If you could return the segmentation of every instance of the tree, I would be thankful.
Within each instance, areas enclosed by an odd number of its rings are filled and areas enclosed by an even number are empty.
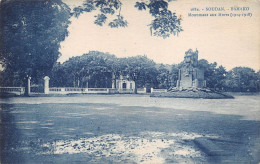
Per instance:
[[[143,55],[145,56],[138,55],[138,56],[126,58],[124,60],[125,65],[124,74],[125,74],[129,75],[131,79],[133,79],[136,83],[136,87],[142,88],[143,87],[148,87],[146,88],[158,86],[156,85],[159,83],[157,82],[156,77],[158,74],[158,72],[156,68],[155,67],[156,63],[152,60],[147,58],[147,56]]]
[[[207,85],[207,87],[212,89],[215,90],[222,90],[224,86],[226,75],[227,73],[224,67],[221,64],[218,68],[216,62],[212,63],[210,63],[206,60],[204,59],[202,59],[198,61],[198,66],[202,69],[204,70],[204,77],[206,81]]]
[[[214,89],[215,87],[216,82],[215,75],[217,63],[216,62],[212,63],[210,63],[206,60],[204,59],[202,59],[198,61],[198,66],[202,69],[204,70],[204,77],[206,81],[208,89],[209,88]]]
[[[227,73],[227,75],[225,83],[226,90],[231,91],[245,92],[248,91],[257,91],[259,80],[258,76],[253,69],[246,67],[235,67]]]
[[[55,65],[52,71],[50,85],[56,87],[68,87],[111,88],[112,84],[113,74],[117,80],[121,74],[136,82],[136,87],[139,88],[145,87],[149,89],[150,87],[157,88],[168,88],[171,86],[175,86],[178,79],[179,68],[183,63],[176,65],[169,65],[157,64],[152,60],[143,55],[144,56],[139,55],[134,57],[122,58],[118,58],[113,55],[96,51],[90,51],[89,53],[84,55],[70,58],[70,59],[62,64],[59,63]],[[211,63],[204,59],[200,59],[198,63],[199,67],[205,70],[205,80],[207,80],[208,87],[215,90],[236,91],[259,91],[260,71],[256,74],[253,69],[245,67],[237,67],[227,72],[223,66],[217,67],[217,62]]]
[[[161,88],[169,88],[170,86],[170,71],[165,65],[161,64],[160,65],[158,69],[158,71],[157,80],[159,84],[158,87]]]
[[[120,75],[127,76],[132,80],[136,82],[136,87],[158,87],[158,82],[156,78],[158,75],[158,71],[155,66],[156,66],[155,62],[149,59],[145,56],[140,56],[124,58],[117,58],[113,55],[108,54],[95,51],[92,51],[87,54],[80,56],[71,58],[67,61],[62,64],[58,64],[54,67],[51,78],[51,86],[55,86],[86,87],[86,86],[96,88],[108,88],[112,87],[112,77],[113,75],[118,79]]]
[[[100,10],[99,14],[95,15],[96,19],[94,23],[101,26],[106,23],[108,15],[114,15],[115,19],[108,23],[111,28],[126,27],[128,23],[121,14],[121,10],[122,4],[120,0],[86,0],[82,6],[74,8],[71,14],[69,7],[60,0],[43,0],[39,1],[33,0],[22,1],[12,0],[2,0],[0,3],[0,18],[1,23],[0,28],[0,39],[1,43],[0,52],[0,63],[4,68],[4,76],[8,77],[8,79],[0,83],[3,85],[15,85],[19,86],[24,85],[28,76],[32,77],[33,82],[37,83],[40,79],[49,74],[60,55],[59,50],[60,42],[63,41],[68,34],[67,28],[70,22],[69,19],[72,15],[77,17],[84,12],[90,12],[94,10]],[[153,35],[165,38],[170,36],[171,34],[175,35],[179,33],[182,29],[180,25],[181,19],[176,17],[175,13],[168,10],[168,1],[160,0],[151,0],[147,2],[136,2],[135,7],[141,10],[148,10],[154,19],[150,25],[150,29]],[[73,74],[74,78],[81,75]]]
[[[89,53],[84,55],[70,58],[70,59],[62,64],[58,64],[53,68],[51,79],[53,79],[51,82],[51,86],[62,87],[62,86],[71,87],[81,87],[104,88],[108,88],[112,86],[111,81],[112,73],[122,69],[115,67],[118,66],[118,62],[117,58],[113,55],[108,54],[95,51],[90,51]]]
[[[182,31],[181,22],[181,18],[176,17],[176,13],[172,12],[168,9],[168,3],[172,0],[149,0],[146,2],[136,2],[135,7],[141,11],[145,10],[149,10],[149,12],[154,19],[152,21],[149,25],[150,29],[152,35],[161,37],[166,38],[172,35],[177,35]],[[87,0],[82,4],[84,5],[74,8],[74,12],[73,15],[78,18],[82,13],[86,12],[90,12],[94,10],[98,10],[101,12],[96,16],[95,24],[101,26],[105,24],[109,15],[116,17],[112,21],[107,24],[112,28],[125,27],[129,24],[128,23],[121,14],[121,8],[123,4],[120,0]]]
[[[179,71],[178,65],[172,65],[171,68],[170,77],[171,81],[170,86],[173,87],[175,86],[175,88],[177,83]]]
[[[70,16],[70,8],[60,0],[45,0],[37,1],[29,0],[25,1],[9,0],[1,0],[0,5],[0,58],[1,64],[4,68],[6,76],[14,82],[16,78],[20,82],[15,85],[25,85],[26,77],[31,76],[33,81],[36,82],[44,76],[49,74],[60,55],[59,50],[60,42],[63,41],[68,34],[67,28],[70,22],[69,20]],[[1,81],[5,85],[10,85],[8,81]]]
[[[214,74],[215,81],[214,90],[222,90],[224,89],[225,81],[227,73],[226,69],[221,65],[219,67],[215,69]]]

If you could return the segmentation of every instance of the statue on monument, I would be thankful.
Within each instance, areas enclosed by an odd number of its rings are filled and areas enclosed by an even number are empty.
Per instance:
[[[196,49],[197,50],[193,52],[192,49],[189,49],[189,50],[185,52],[184,63],[186,64],[183,64],[187,67],[188,66],[197,67],[198,65],[198,50]]]

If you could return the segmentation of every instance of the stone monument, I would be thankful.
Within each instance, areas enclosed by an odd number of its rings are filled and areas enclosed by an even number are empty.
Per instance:
[[[199,66],[198,61],[198,50],[194,51],[193,52],[190,48],[189,50],[185,52],[185,55],[184,60],[180,69],[179,70],[177,83],[176,87],[168,89],[167,92],[156,92],[151,94],[150,96],[153,97],[162,97],[181,98],[193,98],[214,99],[225,99],[234,98],[233,96],[222,93],[216,92],[206,88],[206,82],[204,78],[204,70]]]
[[[193,52],[190,48],[189,50],[185,52],[185,56],[184,58],[183,65],[179,70],[178,78],[176,87],[180,89],[197,88],[205,88],[206,86],[206,82],[204,79],[204,70],[198,67],[198,50],[197,50]]]

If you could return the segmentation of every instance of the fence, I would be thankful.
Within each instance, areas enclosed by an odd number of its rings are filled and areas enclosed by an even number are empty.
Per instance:
[[[54,88],[49,88],[49,94],[62,94],[77,93],[83,93],[85,92],[85,88],[75,88],[69,87],[65,88],[61,87],[52,87]]]
[[[143,94],[147,93],[146,90],[146,88],[138,88],[137,91],[138,94]]]
[[[52,87],[47,89],[49,90],[48,94],[78,94],[82,93],[91,94],[115,94],[117,93],[130,94],[134,93],[134,89],[125,89],[107,88],[82,88],[64,87]],[[0,87],[0,93],[12,93],[18,95],[23,95],[25,91],[25,88],[23,87]],[[39,89],[39,87],[31,87],[31,94],[42,93],[44,93],[42,88]],[[146,88],[138,88],[137,91],[138,94],[142,94],[146,93]]]
[[[129,94],[130,93],[134,93],[134,89],[118,89],[118,92],[121,93]]]
[[[49,88],[49,94],[61,94],[78,93],[85,93],[100,94],[117,93],[118,93],[118,89],[106,88],[68,88],[52,87],[54,88]]]
[[[122,89],[104,88],[61,88],[57,87],[59,88],[49,88],[49,93],[52,94],[61,94],[78,93],[84,93],[101,94],[106,94],[111,93],[109,94],[119,93],[123,93],[127,94],[134,93],[134,89]],[[137,88],[137,93],[146,93],[146,88],[139,88],[138,90]]]
[[[42,79],[44,79],[44,84],[43,86],[37,85],[30,86],[30,76],[28,79],[28,91],[27,89],[28,94],[32,93],[33,94],[67,94],[76,93],[74,94],[83,93],[89,93],[98,94],[98,93],[102,94],[117,93],[121,93],[130,94],[135,93],[135,90],[136,89],[129,89],[123,88],[125,89],[111,88],[85,88],[65,87],[49,87],[49,82],[50,78],[47,76],[46,76]],[[0,91],[2,93],[13,93],[17,95],[20,95],[25,93],[25,88],[19,87],[0,87],[1,88]],[[139,88],[136,90],[138,94],[139,93],[143,93],[141,94],[147,93],[147,92],[146,88]],[[156,91],[156,89],[153,90]]]
[[[9,93],[17,95],[23,95],[25,91],[25,88],[23,87],[0,87],[0,93]]]
[[[109,88],[109,93],[113,94],[118,93],[118,89],[113,88]]]
[[[167,89],[155,89],[151,88],[151,93],[160,92],[167,92]]]
[[[52,87],[54,88],[49,88],[49,94],[62,94],[77,93],[82,93],[84,92],[84,88],[72,88],[70,87],[66,88],[56,87]]]
[[[94,94],[99,93],[105,93],[103,94],[108,93],[109,93],[109,88],[86,88],[85,93],[96,93]]]

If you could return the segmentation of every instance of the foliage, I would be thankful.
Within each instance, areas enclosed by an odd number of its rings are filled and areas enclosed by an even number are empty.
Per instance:
[[[159,82],[158,88],[169,88],[171,83],[170,82],[170,70],[165,66],[167,65],[160,64],[158,70],[159,73],[157,77],[158,84]]]
[[[110,88],[112,85],[112,76],[114,75],[117,80],[120,75],[126,76],[130,79],[135,81],[138,88],[145,87],[149,89],[150,87],[157,88],[167,88],[175,86],[177,84],[179,68],[184,64],[172,65],[157,64],[145,56],[137,55],[139,56],[124,58],[118,58],[113,55],[96,51],[92,51],[87,54],[77,57],[73,57],[61,65],[59,62],[54,68],[52,72],[51,81],[50,80],[52,86],[60,87],[64,86],[71,87],[87,87]],[[211,63],[204,59],[198,60],[198,66],[204,70],[205,74],[205,79],[207,82],[207,87],[213,90],[224,91],[259,91],[260,85],[260,70],[256,74],[253,69],[245,67],[237,67],[227,72],[223,66],[217,66],[217,62]]]
[[[14,1],[2,0],[0,3],[0,19],[1,23],[0,30],[0,60],[5,70],[5,74],[11,81],[2,81],[3,85],[24,85],[22,82],[26,81],[26,76],[31,76],[35,82],[49,73],[52,69],[53,64],[56,62],[60,55],[59,50],[60,42],[63,41],[68,34],[67,28],[69,24],[70,10],[67,5],[60,0],[54,0],[50,1],[46,0],[38,1]]]
[[[227,75],[225,83],[226,90],[231,91],[237,91],[241,92],[250,91],[259,91],[259,75],[257,75],[253,69],[246,67],[235,67],[227,73]]]
[[[136,2],[135,7],[139,9],[137,10],[144,10],[148,9],[150,14],[154,17],[154,19],[149,26],[150,26],[151,33],[155,36],[157,36],[165,38],[169,37],[171,34],[176,35],[180,34],[178,33],[182,31],[183,31],[181,25],[180,27],[181,22],[181,18],[177,18],[176,13],[174,13],[169,10],[168,9],[168,2],[163,0],[151,0],[147,2]]]
[[[139,87],[143,87],[147,85],[154,86],[157,82],[155,77],[157,76],[157,71],[154,65],[156,64],[145,56],[140,56],[125,58],[117,58],[113,55],[108,54],[94,51],[92,51],[87,54],[85,54],[79,57],[73,57],[69,59],[69,60],[62,64],[58,64],[54,67],[52,75],[52,79],[51,86],[62,86],[91,87],[106,88],[111,87],[111,80],[113,73],[117,79],[121,75],[127,76],[131,79],[136,81],[136,85]]]
[[[128,26],[127,25],[127,22],[121,14],[121,10],[122,2],[121,4],[120,0],[85,0],[82,6],[77,7],[73,9],[73,16],[74,16],[78,18],[82,13],[86,12],[90,12],[94,10],[99,10],[99,14],[95,16],[96,20],[95,19],[94,23],[100,26],[104,25],[105,24],[108,17],[108,15],[113,15],[116,13],[117,13],[114,20],[108,23],[109,26],[113,28],[124,27]]]
[[[111,79],[112,75],[111,72],[113,65],[113,64],[116,60],[115,61],[115,56],[108,54],[92,51],[88,54],[85,54],[79,57],[73,57],[64,63],[55,65],[53,70],[52,73],[51,79],[53,79],[53,81],[51,81],[51,85],[54,86],[60,87],[64,86],[77,87],[87,87],[103,88],[110,87],[111,85]]]
[[[169,37],[171,35],[178,35],[179,32],[183,31],[181,25],[181,19],[177,17],[175,13],[168,10],[168,1],[162,0],[150,0],[147,2],[136,2],[135,7],[139,10],[149,10],[149,12],[153,18],[152,22],[149,25],[151,32],[154,36],[157,36],[165,38]],[[121,8],[123,4],[120,0],[87,0],[82,4],[84,5],[74,8],[73,13],[74,17],[79,17],[82,13],[86,12],[90,12],[94,10],[100,10],[99,14],[95,16],[96,20],[95,19],[94,23],[100,26],[104,25],[107,21],[108,15],[113,16],[116,18],[107,24],[112,28],[127,27],[128,23],[121,14]]]
[[[208,61],[204,59],[202,59],[198,61],[198,63],[199,67],[203,69],[204,71],[204,76],[207,83],[207,87],[211,88],[215,88],[216,80],[216,78],[219,76],[219,77],[222,75],[220,75],[216,76],[218,72],[221,72],[216,70],[219,68],[217,68],[217,64],[216,62],[212,63],[208,63]],[[223,74],[222,76],[224,76]]]
[[[72,16],[79,17],[81,13],[97,10],[101,11],[95,16],[96,19],[94,23],[101,26],[106,23],[108,15],[114,15],[115,19],[107,23],[111,28],[126,27],[128,23],[121,14],[121,10],[122,4],[120,0],[86,0],[82,6],[74,8],[71,14],[69,7],[60,0],[47,0],[35,1],[31,0],[25,1],[18,1],[2,0],[0,3],[0,42],[0,64],[5,70],[1,76],[8,77],[6,81],[1,81],[1,85],[18,86],[25,85],[27,77],[31,76],[34,83],[39,83],[40,79],[49,74],[60,55],[59,50],[60,46],[60,42],[64,40],[68,33],[67,29],[70,22],[69,19]],[[180,20],[175,15],[175,14],[168,10],[168,1],[160,0],[151,0],[149,1],[136,3],[136,7],[141,10],[149,10],[149,13],[155,18],[149,26],[155,36],[160,36],[164,38],[168,37],[172,34],[176,34],[181,31]],[[157,83],[143,71],[133,70],[138,72],[140,78],[145,76],[147,78],[140,81],[140,85],[145,85],[146,82],[153,83]],[[153,73],[157,73],[151,66],[147,71]],[[74,78],[81,76],[75,73]],[[57,63],[54,70],[59,68]]]
[[[179,70],[178,65],[173,65],[175,64],[171,65],[170,78],[170,87],[176,86],[178,78]]]
[[[228,91],[239,92],[245,92],[249,91],[251,92],[260,91],[259,87],[260,85],[259,81],[260,81],[259,75],[252,69],[247,67],[236,67],[227,72],[223,66],[221,66],[217,67],[217,63],[216,62],[212,63],[207,63],[209,62],[204,59],[200,60],[199,61],[199,66],[205,70],[205,74],[204,74],[206,82],[207,82],[207,87],[216,90]]]

